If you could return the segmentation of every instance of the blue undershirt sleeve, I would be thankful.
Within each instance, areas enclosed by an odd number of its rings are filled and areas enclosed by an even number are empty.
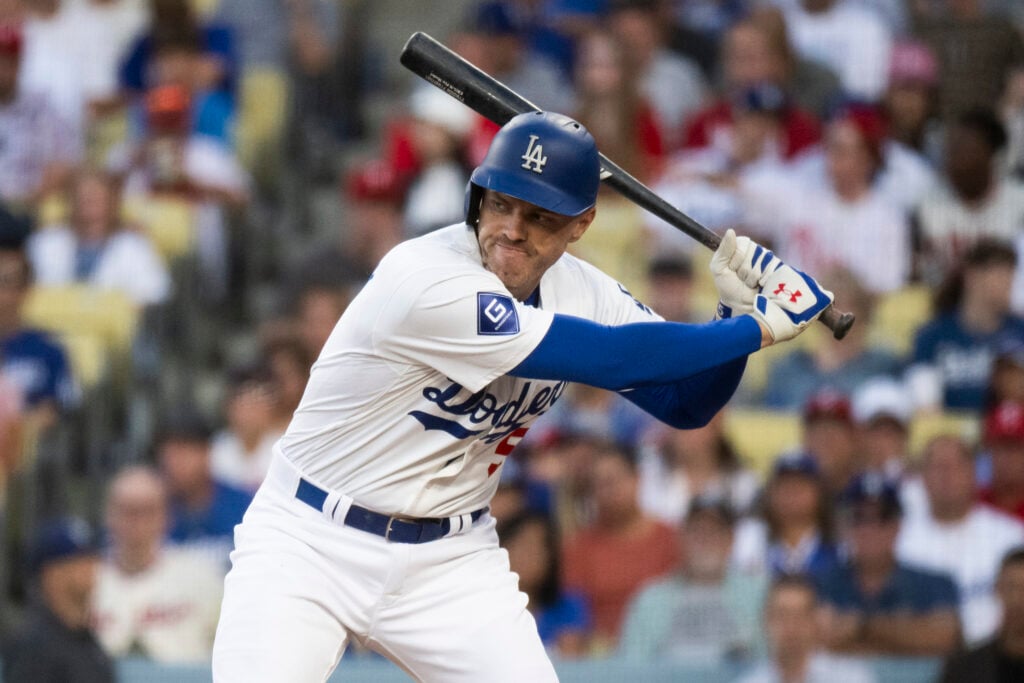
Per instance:
[[[761,347],[761,331],[756,321],[747,316],[696,325],[665,322],[650,322],[608,326],[579,318],[556,314],[549,330],[533,352],[508,374],[518,377],[578,382],[618,392],[656,417],[676,427],[695,427],[706,423],[732,395],[743,372],[746,356]]]

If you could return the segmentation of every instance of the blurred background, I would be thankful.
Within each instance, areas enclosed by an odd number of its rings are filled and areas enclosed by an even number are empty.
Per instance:
[[[465,184],[498,128],[401,69],[397,55],[412,31],[426,31],[543,108],[571,114],[590,128],[604,153],[710,229],[751,235],[835,291],[839,308],[857,313],[857,325],[842,343],[817,330],[751,357],[737,396],[708,427],[692,431],[669,430],[614,394],[576,385],[526,434],[504,466],[492,513],[542,634],[565,680],[654,680],[837,681],[1024,681],[1024,318],[1024,30],[1024,2],[1004,0],[0,0],[0,656],[6,681],[205,680],[233,529],[260,483],[323,342],[380,257],[399,241],[462,220]],[[612,192],[601,192],[597,220],[575,249],[670,321],[709,321],[717,301],[706,250]],[[400,671],[372,653],[352,650],[342,679],[404,680]]]

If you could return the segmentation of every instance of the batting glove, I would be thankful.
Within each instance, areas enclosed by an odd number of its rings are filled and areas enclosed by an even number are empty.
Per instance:
[[[813,278],[787,265],[781,264],[765,277],[761,294],[757,295],[753,309],[753,316],[767,327],[775,342],[786,341],[797,336],[833,302],[834,295],[821,287]]]
[[[747,286],[755,288],[763,287],[767,278],[777,269],[783,265],[782,261],[771,251],[744,236],[736,238],[736,246],[729,262],[729,268],[737,273],[739,277]]]
[[[755,287],[748,286],[730,265],[738,244],[737,236],[733,230],[729,229],[722,238],[719,246],[714,253],[710,263],[710,268],[719,296],[719,301],[716,319],[729,318],[735,315],[752,314],[754,301],[758,291]]]

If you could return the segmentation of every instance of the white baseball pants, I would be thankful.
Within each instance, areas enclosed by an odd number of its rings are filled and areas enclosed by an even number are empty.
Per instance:
[[[525,595],[518,590],[518,577],[510,571],[506,552],[499,547],[493,518],[486,514],[464,533],[421,544],[400,544],[341,524],[294,497],[297,474],[280,455],[236,532],[213,654],[214,683],[298,683],[326,681],[351,639],[387,657],[417,680],[432,682],[542,682],[558,680],[539,638]],[[344,519],[344,511],[334,510],[336,519]],[[335,509],[336,497],[323,506]]]

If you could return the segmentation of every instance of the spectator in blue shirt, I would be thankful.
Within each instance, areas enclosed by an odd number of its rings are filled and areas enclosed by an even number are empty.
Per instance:
[[[202,417],[190,411],[182,410],[167,420],[157,440],[158,461],[170,495],[170,519],[168,536],[172,542],[197,546],[226,569],[229,554],[233,546],[233,534],[235,525],[239,524],[252,498],[248,494],[216,481],[212,478],[210,468],[210,444],[212,429]]]
[[[23,245],[30,227],[0,207],[0,368],[18,387],[23,395],[28,413],[26,418],[44,427],[54,424],[60,413],[73,407],[76,401],[77,395],[68,360],[63,348],[46,332],[25,326],[21,314],[22,306],[32,281],[32,271]]]
[[[519,589],[529,597],[528,608],[535,618],[541,640],[548,649],[566,658],[584,655],[590,631],[590,617],[588,607],[582,596],[563,590],[560,580],[559,559],[559,543],[553,521],[546,515],[528,512],[499,522],[497,531],[502,545],[508,552],[510,568],[519,576]]]
[[[912,365],[906,378],[918,405],[930,408],[941,407],[953,410],[982,411],[985,407],[986,394],[997,349],[1016,341],[1024,341],[1024,320],[1011,314],[1010,299],[1017,258],[1013,246],[986,238],[978,242],[967,252],[961,265],[945,284],[936,297],[937,316],[919,331],[916,338]]]
[[[877,472],[858,476],[841,497],[841,525],[849,544],[849,559],[818,580],[819,595],[825,605],[822,628],[825,641],[830,649],[847,653],[905,656],[936,656],[949,654],[960,641],[957,588],[949,576],[917,569],[897,562],[894,550],[902,513],[899,495],[896,487]]]

